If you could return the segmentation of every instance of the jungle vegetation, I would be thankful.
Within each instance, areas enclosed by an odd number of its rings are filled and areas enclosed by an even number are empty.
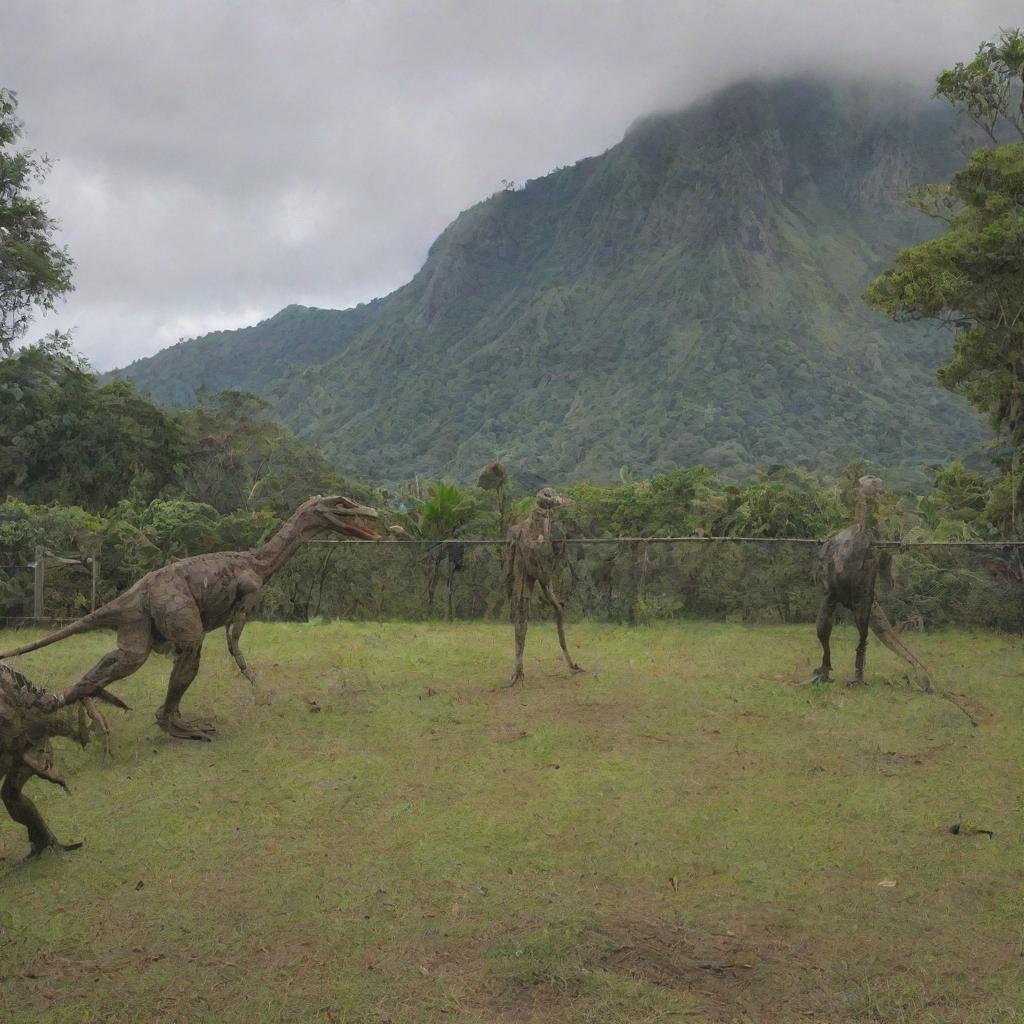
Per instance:
[[[988,430],[966,401],[936,384],[935,371],[950,357],[951,335],[935,325],[898,325],[864,304],[862,291],[901,248],[934,235],[935,224],[902,203],[911,187],[947,179],[962,163],[963,120],[943,104],[879,87],[796,79],[735,85],[681,112],[640,119],[610,151],[492,196],[460,214],[434,243],[414,280],[386,297],[347,312],[290,307],[257,326],[185,342],[118,372],[158,399],[188,404],[198,383],[252,389],[270,400],[272,415],[362,478],[395,482],[421,475],[467,481],[495,456],[549,480],[613,483],[623,466],[644,477],[689,465],[705,464],[734,482],[750,478],[763,463],[780,462],[830,474],[867,451],[887,478],[926,488],[930,463],[957,457],[982,466]]]

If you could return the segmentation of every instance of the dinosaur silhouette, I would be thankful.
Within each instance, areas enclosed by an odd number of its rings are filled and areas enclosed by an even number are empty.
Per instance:
[[[842,605],[852,611],[859,635],[855,664],[855,673],[848,685],[862,685],[868,632],[869,628],[883,644],[914,667],[928,692],[933,689],[931,674],[921,661],[902,643],[875,597],[876,586],[880,578],[892,586],[892,562],[890,554],[878,552],[877,500],[882,486],[881,480],[873,475],[859,478],[854,520],[852,524],[826,541],[821,550],[818,571],[823,590],[823,596],[816,622],[817,635],[823,650],[822,662],[815,674],[815,681],[828,682],[832,673],[830,639],[838,607]]]
[[[0,796],[9,816],[27,829],[30,843],[30,857],[37,856],[47,850],[74,850],[82,843],[61,844],[50,830],[33,802],[21,790],[34,775],[68,790],[66,780],[55,770],[50,739],[58,735],[73,739],[85,746],[88,742],[87,714],[106,734],[106,722],[89,700],[82,700],[75,713],[64,707],[60,696],[35,687],[22,675],[6,664],[0,663]]]
[[[340,496],[317,496],[306,500],[265,545],[248,551],[212,553],[187,558],[150,572],[121,595],[68,627],[2,655],[0,659],[30,652],[76,634],[103,628],[117,630],[117,649],[107,654],[62,696],[66,705],[94,696],[126,709],[126,704],[103,688],[138,671],[152,651],[173,654],[174,662],[165,701],[155,716],[158,724],[166,733],[179,738],[208,740],[215,729],[209,721],[186,722],[180,716],[180,701],[197,674],[205,633],[224,625],[228,647],[242,674],[255,685],[255,679],[239,647],[239,637],[266,581],[285,565],[307,539],[324,530],[368,540],[379,539],[370,522],[378,517],[377,511]]]
[[[510,528],[505,551],[511,617],[515,631],[515,664],[508,686],[514,686],[524,679],[523,657],[528,623],[530,599],[535,584],[539,584],[542,592],[554,610],[560,644],[567,666],[575,673],[583,670],[571,659],[566,642],[564,609],[554,592],[552,582],[560,561],[561,551],[552,534],[552,513],[561,508],[571,507],[572,502],[549,487],[538,492],[533,510],[524,521]]]

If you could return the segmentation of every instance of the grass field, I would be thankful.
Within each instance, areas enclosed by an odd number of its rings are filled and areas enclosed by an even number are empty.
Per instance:
[[[494,624],[251,625],[243,640],[261,685],[253,692],[214,634],[184,713],[216,716],[221,735],[211,745],[169,740],[153,724],[170,663],[158,656],[116,689],[135,709],[112,717],[115,757],[58,742],[58,759],[72,786],[72,798],[36,780],[27,787],[60,838],[86,840],[81,851],[23,863],[25,831],[0,816],[0,1018],[7,1024],[338,1022],[786,1022],[918,1024],[1024,1022],[1024,702],[1022,644],[1002,636],[950,633],[912,638],[917,649],[978,719],[976,728],[952,702],[910,689],[890,653],[871,645],[866,689],[803,686],[817,660],[813,628],[686,624],[638,629],[585,625],[570,628],[570,643],[588,672],[571,678],[561,664],[552,626],[531,629],[524,690],[496,690],[511,666],[511,630]],[[110,645],[107,635],[65,641],[17,661],[36,683],[62,689]],[[839,629],[835,663],[849,672],[854,635]],[[950,835],[948,825],[961,818],[996,835]]]

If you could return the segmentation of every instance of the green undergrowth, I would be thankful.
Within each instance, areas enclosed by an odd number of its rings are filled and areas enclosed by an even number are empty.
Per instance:
[[[547,623],[530,629],[525,688],[501,690],[511,663],[511,630],[494,624],[251,625],[242,640],[260,681],[255,692],[236,670],[219,634],[212,635],[184,712],[215,716],[220,736],[210,745],[169,740],[153,724],[170,663],[157,655],[116,689],[134,709],[111,717],[115,754],[57,744],[73,796],[35,780],[26,787],[62,840],[86,840],[81,851],[24,863],[25,831],[0,817],[0,1018],[7,1024],[181,1021],[191,1024],[332,1021],[366,1024],[422,1022],[864,1022],[989,1024],[1024,1020],[1021,775],[1021,642],[994,634],[941,633],[909,639],[978,726],[953,701],[915,691],[890,653],[871,645],[866,688],[806,685],[818,655],[812,628],[691,624],[634,629],[574,624],[568,639],[587,672],[569,676]],[[38,684],[63,689],[110,645],[93,634],[26,656],[16,664]],[[836,665],[851,667],[853,633],[836,632]]]

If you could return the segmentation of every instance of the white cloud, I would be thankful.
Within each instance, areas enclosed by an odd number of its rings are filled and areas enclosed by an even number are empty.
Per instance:
[[[1,83],[18,90],[30,143],[59,159],[46,191],[77,266],[75,294],[40,328],[75,324],[77,345],[101,368],[117,365],[187,334],[250,322],[291,302],[344,306],[398,287],[417,269],[431,241],[459,211],[498,188],[503,178],[521,181],[609,147],[640,114],[685,103],[738,77],[813,69],[904,77],[928,83],[939,69],[970,55],[981,40],[1021,20],[1019,3],[1006,0],[748,0],[642,0],[598,3],[587,0],[437,0],[427,4],[389,0],[327,4],[315,0],[150,2],[7,0],[0,22]]]

